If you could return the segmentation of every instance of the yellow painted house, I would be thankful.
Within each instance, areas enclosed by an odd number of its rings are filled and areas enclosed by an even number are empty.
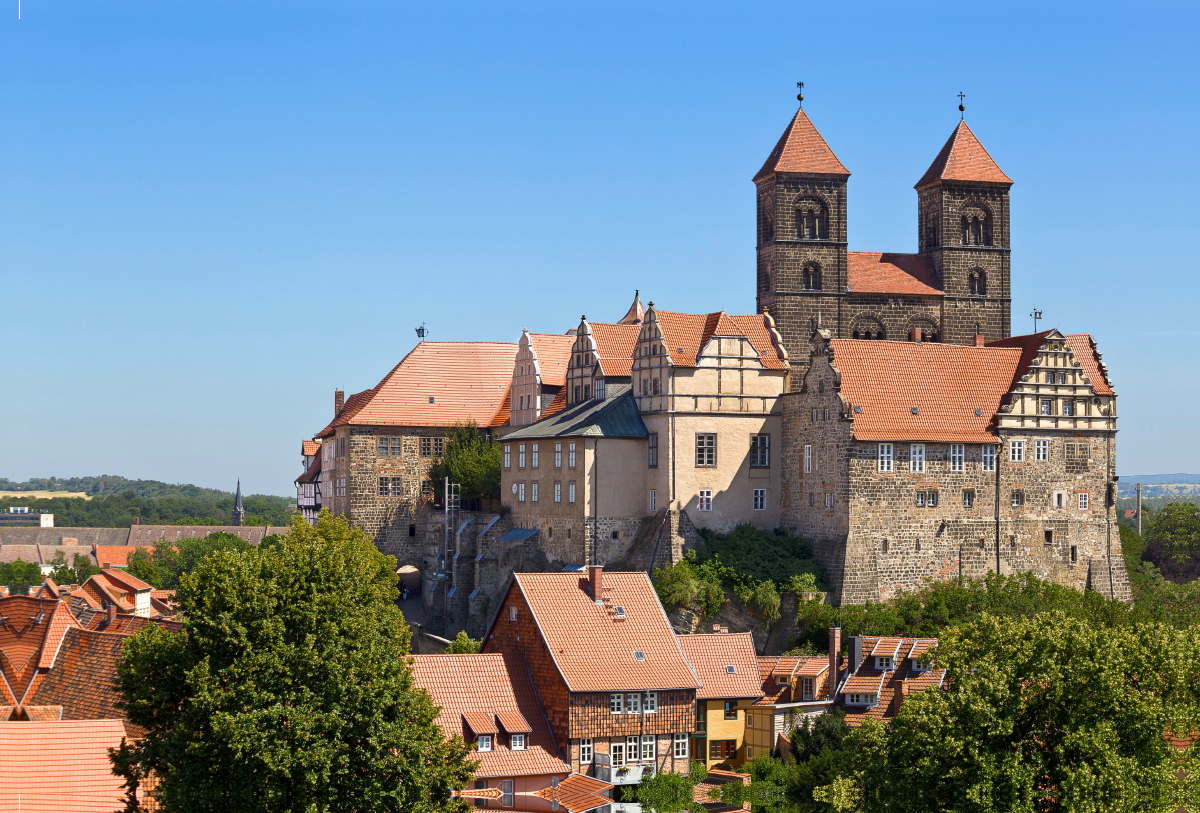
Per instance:
[[[757,756],[746,752],[746,731],[747,715],[754,702],[763,696],[760,674],[752,636],[748,633],[720,633],[677,636],[685,656],[695,672],[701,686],[697,691],[696,731],[692,735],[692,758],[709,768],[732,769]]]

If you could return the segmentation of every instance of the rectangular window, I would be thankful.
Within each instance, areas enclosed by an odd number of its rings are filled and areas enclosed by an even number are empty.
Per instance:
[[[525,481],[518,482],[518,502],[525,502]]]
[[[816,423],[818,420],[818,410],[814,408],[812,411],[812,423]]]
[[[927,493],[927,497],[926,502],[928,507],[936,507],[938,503],[938,491],[931,491]]]
[[[703,511],[712,511],[712,490],[700,490],[698,497],[698,510]]]
[[[518,444],[518,468],[526,468],[526,449],[525,444]]]
[[[963,490],[963,506],[968,509],[973,508],[974,503],[975,493],[973,490]]]
[[[626,695],[626,713],[631,714],[637,714],[641,713],[640,709],[641,703],[640,704],[641,695],[638,693],[630,693]]]
[[[378,484],[378,495],[381,497],[399,497],[403,496],[403,477],[380,477]]]
[[[432,438],[428,437],[422,437],[420,440],[420,457],[432,457]]]
[[[1078,506],[1080,510],[1087,510],[1089,506],[1089,493],[1078,493]]]
[[[711,467],[716,465],[716,434],[696,434],[696,466],[701,467]]]
[[[965,448],[964,444],[950,444],[950,452],[951,472],[960,473],[964,471],[965,452]]]
[[[619,693],[610,694],[610,714],[623,714],[623,703],[624,695]]]
[[[658,466],[658,433],[649,433],[648,438],[648,467],[655,468]]]
[[[1074,401],[1064,401],[1062,405],[1062,415],[1068,417],[1073,417],[1075,413],[1074,405]]]
[[[582,738],[579,742],[579,762],[586,764],[590,764],[593,760],[593,754],[594,744],[592,738]]]
[[[804,473],[811,473],[812,469],[812,446],[805,444],[803,454],[804,458],[803,469]]]
[[[648,714],[657,713],[657,692],[647,692],[645,696],[644,707],[644,713]]]
[[[531,468],[539,468],[539,444],[535,443],[531,445]]]
[[[623,766],[625,764],[624,751],[624,742],[613,742],[610,746],[611,763],[613,767]]]
[[[737,749],[736,740],[714,740],[710,742],[710,760],[716,760],[721,761],[735,758]]]
[[[510,734],[511,742],[511,750],[525,750],[525,734]]]
[[[1019,507],[1023,505],[1024,501],[1023,490],[1013,490],[1011,496],[1011,505],[1014,507]]]
[[[766,494],[766,489],[753,489],[753,510],[765,510]]]
[[[673,735],[673,756],[678,759],[685,759],[689,757],[688,736],[686,733],[677,733]]]
[[[626,740],[626,757],[628,762],[636,762],[639,758],[639,736],[629,736]]]
[[[554,468],[562,468],[562,443],[555,443],[554,450]]]
[[[480,790],[487,788],[487,780],[476,780],[474,785],[475,789]],[[477,807],[487,807],[488,803],[486,799],[475,799],[473,804]]]
[[[507,779],[501,781],[501,805],[505,807],[512,807],[514,804],[513,780]]]
[[[385,437],[379,437],[377,441],[378,448],[377,452],[380,457],[389,456],[389,439]]]
[[[834,507],[834,493],[826,493],[825,495],[824,504],[825,508],[829,509]]]
[[[758,434],[756,435],[751,435],[750,454],[750,466],[753,468],[768,468],[770,464],[770,436],[767,434]]]
[[[915,505],[918,507],[924,507],[925,503],[925,492],[921,491],[917,491],[915,494]]]
[[[1077,546],[1070,546],[1070,554],[1071,562],[1074,563],[1078,562],[1077,555]]]
[[[925,444],[910,444],[910,471],[913,473],[925,473]]]
[[[827,408],[825,409],[824,410],[824,421],[827,422],[829,421],[830,412],[828,408]]]
[[[810,492],[808,496],[809,497],[808,502],[810,507],[815,507],[815,493]]]
[[[402,443],[403,439],[400,437],[392,437],[390,440],[390,452],[392,457],[398,457],[402,456]]]
[[[814,699],[814,678],[802,678],[802,699],[806,701],[810,701]]]
[[[651,513],[656,512],[657,508],[656,506],[657,502],[655,489],[651,489],[649,492],[649,509]]]
[[[1065,494],[1062,492],[1055,492],[1053,496],[1054,507],[1060,509],[1065,507]]]
[[[1052,415],[1052,401],[1048,399],[1043,399],[1040,403],[1040,414],[1044,416],[1048,416]]]
[[[1039,462],[1043,462],[1048,460],[1048,440],[1044,439],[1035,440],[1035,460]]]
[[[530,501],[537,504],[539,496],[539,481],[532,481],[530,485]]]
[[[738,719],[737,700],[726,700],[724,703],[724,720],[734,720]]]
[[[981,445],[981,465],[983,471],[995,471],[996,453],[996,448],[991,445]]]
[[[654,735],[643,735],[641,738],[641,761],[654,761],[655,757],[656,739]]]
[[[882,671],[893,671],[895,667],[893,656],[877,656],[875,659],[875,669]]]
[[[516,606],[509,606],[508,610],[509,612],[509,621],[514,623],[517,619],[518,609]]]
[[[557,504],[561,503],[561,481],[555,481],[553,487],[553,501]]]
[[[445,437],[436,437],[432,439],[433,443],[433,457],[441,457],[444,455]]]
[[[573,481],[568,481],[568,504],[576,504],[576,483]]]
[[[576,468],[576,445],[573,441],[568,444],[568,468]]]
[[[503,446],[503,464],[504,468],[511,468],[511,446],[507,444]]]
[[[478,742],[478,751],[487,752],[492,750],[492,735],[479,735],[477,742]]]
[[[893,470],[893,445],[889,443],[880,443],[878,446],[878,471],[882,473],[891,473]]]
[[[1025,461],[1025,440],[1010,440],[1009,449],[1010,462],[1017,463]]]

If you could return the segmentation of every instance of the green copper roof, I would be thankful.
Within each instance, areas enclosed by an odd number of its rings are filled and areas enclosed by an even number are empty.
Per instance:
[[[504,436],[502,441],[506,442],[511,439],[561,437],[566,436],[587,436],[633,438],[647,437],[648,432],[640,415],[628,384],[609,384],[606,388],[606,396],[603,400],[591,399],[568,407],[561,412]]]

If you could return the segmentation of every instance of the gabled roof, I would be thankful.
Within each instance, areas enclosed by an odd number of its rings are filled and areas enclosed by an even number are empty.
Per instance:
[[[836,156],[803,110],[798,110],[761,169],[754,177],[754,181],[774,172],[817,174],[847,176],[851,174]]]
[[[1089,380],[1097,395],[1112,395],[1114,392],[1094,340],[1090,334],[1065,334],[1066,345],[1071,349],[1076,361],[1080,362],[1081,368],[1084,374]]]
[[[286,534],[291,529],[287,526],[193,526],[171,525],[136,525],[129,528],[126,544],[133,547],[152,547],[159,541],[173,542],[183,539],[202,539],[213,533],[227,533],[238,537],[250,544],[255,545],[259,544],[265,536]]]
[[[496,722],[500,722],[508,733],[528,733],[526,751],[511,751],[507,737],[496,739],[490,752],[473,752],[469,758],[478,761],[477,777],[508,777],[568,773],[571,767],[563,761],[540,707],[525,665],[519,656],[494,653],[452,655],[412,655],[413,684],[427,691],[440,710],[436,723],[447,736],[457,734],[470,741],[474,733],[498,733]],[[475,721],[465,726],[467,720]]]
[[[858,727],[866,719],[886,719],[895,715],[906,696],[927,688],[942,686],[946,669],[915,670],[910,659],[937,646],[937,638],[882,638],[864,635],[862,642],[863,661],[859,664],[849,664],[854,671],[843,679],[836,704],[845,711],[847,724]],[[845,692],[876,694],[878,701],[874,706],[851,705],[846,703]],[[876,670],[874,657],[894,654],[897,659],[892,670]]]
[[[862,252],[847,252],[847,284],[852,293],[875,293],[944,296],[931,256],[924,254],[913,254]]]
[[[700,355],[711,339],[721,336],[736,337],[741,336],[749,340],[766,369],[787,369],[786,353],[781,346],[776,344],[767,323],[768,318],[765,314],[743,315],[731,315],[721,311],[704,314],[678,313],[654,309],[653,313],[663,334],[663,342],[673,364],[678,367],[697,367]]]
[[[105,562],[114,567],[126,567],[130,556],[139,549],[149,552],[153,552],[153,544],[146,545],[98,546],[94,548],[96,561],[102,566]]]
[[[840,394],[851,404],[854,438],[861,441],[916,441],[978,443],[997,443],[992,422],[1011,386],[1021,359],[1020,349],[947,345],[937,343],[831,339],[832,363],[841,374]]]
[[[121,719],[124,715],[116,706],[118,698],[114,685],[122,644],[129,636],[69,628],[64,635],[52,668],[40,678],[31,698],[26,699],[29,705],[62,705],[64,720]]]
[[[17,796],[21,799],[20,809],[26,813],[108,813],[125,808],[126,797],[122,778],[113,774],[108,750],[118,748],[128,731],[120,719],[7,722],[0,724],[0,787],[4,788],[5,810],[17,810]]]
[[[319,478],[322,466],[322,460],[321,455],[316,454],[304,473],[295,479],[294,483],[303,483],[316,482]]]
[[[632,359],[633,352],[640,330],[640,326],[636,324],[623,324],[589,323],[591,333],[597,349],[597,358],[601,360],[612,359],[625,361]],[[615,370],[611,375],[620,375]],[[627,376],[631,374],[627,371],[623,374]]]
[[[592,398],[567,407],[528,426],[523,427],[504,436],[506,442],[513,439],[582,436],[632,438],[646,437],[648,432],[631,394],[630,384],[608,384],[605,389],[605,396],[603,400]]]
[[[998,166],[965,122],[961,120],[944,146],[920,180],[915,185],[915,189],[941,180],[1010,184],[1014,183]]]
[[[591,597],[588,575],[575,572],[513,574],[513,582],[523,595],[557,668],[572,692],[638,691],[701,688],[684,655],[646,572],[603,572],[603,603],[595,604]],[[624,610],[623,615],[616,612],[617,606]],[[635,658],[638,651],[643,659]]]
[[[751,632],[744,633],[679,635],[678,641],[688,662],[692,667],[702,685],[696,692],[697,699],[730,698],[761,698],[764,694]]]
[[[510,388],[517,344],[501,342],[438,342],[422,341],[373,389],[353,396],[332,423],[319,433],[320,437],[329,436],[338,425],[450,427],[457,422],[474,421],[480,428],[500,425],[508,420],[503,405]],[[503,421],[495,422],[503,409]]]
[[[321,440],[302,440],[302,456],[312,456],[317,454],[320,450]]]
[[[530,333],[530,345],[537,357],[541,381],[544,386],[559,387],[565,385],[566,373],[571,354],[571,350],[575,337],[564,334],[552,334]]]

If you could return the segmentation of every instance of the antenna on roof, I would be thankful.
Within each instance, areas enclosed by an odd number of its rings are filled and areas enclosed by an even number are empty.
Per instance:
[[[418,327],[414,329],[419,339],[420,338],[424,338],[427,333],[427,329],[424,322]]]
[[[965,107],[963,101],[965,97],[964,93],[960,92],[958,95],[960,102],[958,108],[960,112],[960,120],[965,120]]]
[[[1034,333],[1038,333],[1038,321],[1043,318],[1042,311],[1036,308],[1036,303],[1030,315],[1034,321]]]
[[[801,109],[804,98],[802,91],[804,84],[802,81],[798,81],[796,86],[798,90],[797,99],[800,104]]]

